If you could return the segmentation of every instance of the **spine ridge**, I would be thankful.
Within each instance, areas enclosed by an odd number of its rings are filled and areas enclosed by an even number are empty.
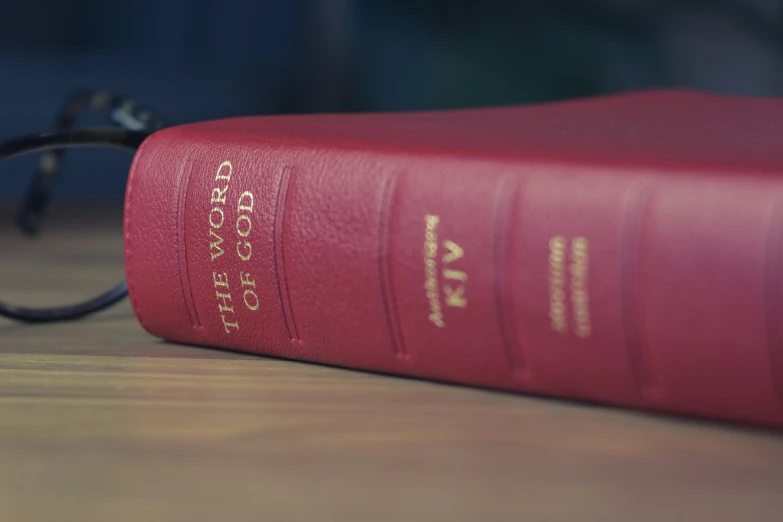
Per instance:
[[[194,161],[190,159],[183,163],[179,173],[177,184],[178,190],[177,194],[176,213],[177,267],[179,272],[181,292],[191,327],[197,328],[201,327],[197,309],[193,295],[188,259],[187,248],[186,217],[189,185],[194,166]]]
[[[401,327],[396,296],[393,281],[393,264],[391,260],[393,253],[391,246],[391,226],[399,190],[399,180],[400,174],[394,173],[388,176],[383,187],[381,209],[379,218],[378,249],[378,256],[379,272],[381,280],[381,289],[387,322],[393,348],[396,356],[400,358],[407,358],[408,354],[404,340]]]
[[[644,231],[645,221],[649,213],[652,181],[641,181],[629,190],[626,207],[621,246],[621,293],[623,316],[622,320],[625,334],[625,345],[629,360],[634,381],[641,396],[647,400],[660,395],[662,391],[660,380],[653,369],[649,347],[641,330],[642,318],[644,314],[644,309],[639,297],[638,284],[640,256],[639,252]]]
[[[511,286],[511,278],[513,273],[512,244],[514,240],[514,218],[523,188],[523,179],[519,176],[510,175],[506,177],[499,183],[495,209],[496,211],[493,244],[494,242],[494,288],[497,316],[506,360],[513,376],[519,378],[529,378],[529,370],[526,358],[520,345],[514,319],[515,315],[515,305],[512,292],[508,291]]]
[[[284,227],[289,201],[288,197],[294,176],[292,166],[285,166],[283,170],[278,189],[274,221],[275,272],[277,277],[280,299],[283,306],[284,317],[289,339],[293,342],[299,342],[299,336],[293,311],[287,275],[285,255]]]

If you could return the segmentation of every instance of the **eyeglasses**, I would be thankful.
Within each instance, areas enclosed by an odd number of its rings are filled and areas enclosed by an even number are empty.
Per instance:
[[[101,91],[80,91],[69,96],[56,118],[52,130],[42,134],[22,136],[0,143],[0,161],[13,157],[43,151],[16,220],[16,224],[25,235],[32,236],[40,233],[44,217],[51,198],[52,189],[59,175],[59,168],[67,148],[78,147],[108,147],[121,148],[135,152],[144,140],[154,132],[170,125],[154,112],[130,99]],[[124,281],[97,296],[71,305],[39,308],[16,306],[0,301],[0,316],[28,323],[39,323],[72,320],[94,313],[111,306],[127,296],[127,286]],[[89,128],[81,129],[73,128],[78,120],[88,112],[107,117],[116,127]]]

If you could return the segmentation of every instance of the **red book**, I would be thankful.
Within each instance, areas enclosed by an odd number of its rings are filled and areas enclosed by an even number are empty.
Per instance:
[[[407,113],[246,117],[175,126],[153,134],[136,154],[127,186],[125,231],[127,277],[133,310],[147,332],[167,340],[452,383],[767,426],[783,425],[783,100],[742,98],[679,91],[642,92],[529,106]]]

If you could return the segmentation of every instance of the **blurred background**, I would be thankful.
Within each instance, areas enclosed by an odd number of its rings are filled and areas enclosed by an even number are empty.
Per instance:
[[[100,88],[137,99],[174,123],[251,114],[401,110],[528,103],[650,87],[688,87],[732,94],[777,96],[783,88],[783,8],[778,0],[374,0],[137,0],[117,3],[103,0],[0,0],[0,139],[47,128],[65,96],[79,88]],[[54,196],[61,203],[121,203],[124,192],[128,153],[93,150],[69,154]],[[35,159],[25,157],[0,167],[0,202],[17,202],[22,195]]]

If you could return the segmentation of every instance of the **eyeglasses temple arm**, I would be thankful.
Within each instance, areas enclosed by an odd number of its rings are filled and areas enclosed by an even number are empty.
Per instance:
[[[69,131],[86,112],[109,117],[111,122],[125,130],[152,132],[167,127],[168,123],[151,110],[128,98],[97,90],[76,91],[68,97],[56,117],[53,126],[53,132]],[[17,217],[17,225],[24,234],[34,236],[40,231],[42,220],[49,203],[54,186],[59,176],[59,168],[66,150],[62,149],[54,149],[42,154],[32,180],[28,188]]]

